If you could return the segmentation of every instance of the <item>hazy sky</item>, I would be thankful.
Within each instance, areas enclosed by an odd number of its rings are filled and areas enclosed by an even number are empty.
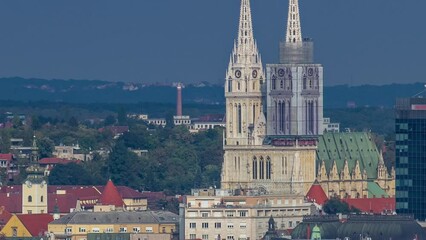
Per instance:
[[[152,82],[191,82],[208,81],[214,83],[222,83],[237,30],[240,0],[53,0],[0,0],[0,77],[14,76],[53,79],[95,79],[113,81]],[[426,0],[300,0],[303,36],[315,39],[315,60],[325,66],[324,85],[348,84],[352,85],[419,82],[426,82]],[[279,41],[284,38],[288,0],[252,0],[254,31],[264,63],[277,63]]]

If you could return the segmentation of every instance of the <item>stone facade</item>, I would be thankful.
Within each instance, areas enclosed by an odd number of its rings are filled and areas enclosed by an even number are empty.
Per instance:
[[[277,229],[281,229],[285,230],[293,228],[302,221],[303,215],[310,215],[312,205],[305,202],[303,197],[294,195],[280,196],[269,195],[269,196],[201,196],[187,196],[185,202],[186,207],[185,210],[185,239],[239,239],[243,240],[254,239],[260,239],[264,236],[268,229],[268,221],[272,215],[276,221]]]

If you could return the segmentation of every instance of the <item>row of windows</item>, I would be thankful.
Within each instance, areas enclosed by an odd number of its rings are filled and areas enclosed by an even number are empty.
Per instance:
[[[218,222],[214,223],[214,228],[216,229],[220,229],[222,228],[222,224],[221,222]],[[193,222],[191,223],[189,223],[189,228],[194,229],[198,228],[197,227],[197,223]],[[208,229],[209,227],[209,223],[203,222],[205,223],[201,223],[201,228],[204,229]],[[233,223],[229,223],[225,226],[229,229],[234,229],[234,225]],[[240,223],[239,225],[240,229],[245,229],[247,226],[247,224],[245,223]]]
[[[126,233],[127,231],[127,227],[120,227],[119,229],[119,233]],[[133,227],[132,230],[133,233],[138,233],[141,231],[140,227]],[[144,232],[151,233],[153,232],[153,227],[146,227]],[[106,233],[112,233],[114,232],[113,228],[107,228],[103,230]],[[80,227],[77,232],[84,233],[88,230],[84,227]],[[92,228],[91,232],[95,233],[99,233],[101,229],[97,228]],[[65,231],[66,234],[68,234],[72,233],[72,228],[66,228]],[[164,226],[162,230],[164,234],[166,232],[166,228]]]
[[[28,202],[32,202],[33,200],[32,196],[30,194],[27,199],[28,199]],[[44,202],[44,196],[41,196],[40,198],[40,202]]]
[[[207,234],[202,234],[201,239],[203,240],[207,240],[209,239],[209,235]],[[230,235],[229,234],[226,238],[226,240],[236,240],[236,238],[234,236]],[[199,239],[196,236],[196,234],[190,234],[189,237],[189,239]],[[247,240],[247,238],[245,237],[239,237],[238,240]],[[216,235],[214,238],[214,239],[218,239]]]
[[[264,156],[261,156],[259,162],[256,157],[253,158],[252,167],[252,175],[253,179],[266,179],[271,179],[271,175],[272,171],[271,166],[271,160],[269,156],[267,157],[266,162],[266,169],[265,166],[265,161],[263,157]]]

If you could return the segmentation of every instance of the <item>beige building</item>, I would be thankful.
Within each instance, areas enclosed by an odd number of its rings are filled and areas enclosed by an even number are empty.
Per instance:
[[[301,222],[304,215],[309,215],[312,210],[312,204],[305,202],[303,197],[294,195],[282,196],[276,196],[272,195],[264,196],[210,196],[186,196],[185,203],[185,239],[201,239],[205,240],[209,239],[213,240],[220,239],[234,240],[260,239],[264,236],[268,229],[268,221],[272,215],[275,219],[278,229],[286,230],[294,228],[297,224]]]
[[[395,197],[395,173],[394,168],[388,169],[384,162],[382,154],[377,148],[369,133],[359,132],[336,133],[328,132],[321,136],[317,153],[317,157],[318,173],[317,178],[328,197],[337,196],[343,198],[352,198]]]
[[[167,234],[170,236],[174,235],[177,230],[178,220],[178,215],[165,211],[151,211],[129,212],[87,212],[84,211],[71,213],[49,223],[48,228],[49,233],[56,239],[79,240],[87,240],[87,233],[126,233],[149,234]]]

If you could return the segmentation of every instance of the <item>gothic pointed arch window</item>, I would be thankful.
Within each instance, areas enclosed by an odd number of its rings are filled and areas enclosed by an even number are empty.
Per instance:
[[[257,179],[257,169],[258,171],[257,167],[258,163],[256,156],[253,157],[252,166],[252,175],[253,179]]]
[[[238,133],[241,133],[242,131],[242,118],[241,105],[238,105],[238,112],[237,110],[238,118]]]
[[[266,162],[266,179],[271,179],[271,172],[272,174],[271,165],[271,160],[269,156],[268,155]]]
[[[32,202],[32,196],[30,196],[32,195],[28,196],[28,202]]]
[[[261,155],[260,159],[259,168],[259,178],[261,179],[265,179],[265,162],[263,157]]]

